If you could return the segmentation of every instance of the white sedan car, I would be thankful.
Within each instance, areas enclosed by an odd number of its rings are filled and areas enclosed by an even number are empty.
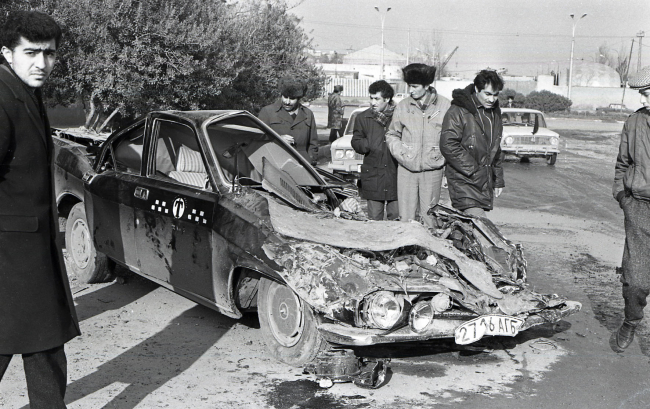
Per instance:
[[[546,157],[548,165],[555,165],[559,149],[560,135],[553,131],[547,129],[543,113],[537,110],[520,108],[502,108],[503,137],[501,143],[501,148],[504,153],[516,156],[520,158],[537,157]]]
[[[334,173],[342,176],[348,180],[356,182],[360,173],[360,169],[364,155],[356,153],[351,146],[351,142],[355,121],[358,114],[368,109],[368,107],[363,107],[354,110],[351,114],[344,131],[343,136],[331,143],[331,161],[328,165],[328,169]]]

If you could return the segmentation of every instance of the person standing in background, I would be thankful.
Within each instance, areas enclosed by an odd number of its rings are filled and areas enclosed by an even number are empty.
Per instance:
[[[407,85],[410,96],[399,102],[395,109],[392,121],[386,134],[386,142],[391,153],[398,163],[397,183],[399,211],[400,219],[405,222],[414,219],[418,208],[421,217],[427,227],[433,227],[433,217],[427,214],[429,208],[436,205],[439,200],[443,174],[444,158],[441,153],[439,144],[443,118],[450,105],[449,100],[439,95],[431,85],[435,79],[436,67],[415,63],[402,68],[403,78]]]
[[[55,201],[52,168],[53,144],[48,118],[41,97],[41,89],[53,70],[62,35],[60,27],[50,16],[36,11],[11,12],[7,17],[1,32],[2,52],[5,62],[0,68],[0,380],[4,375],[14,354],[22,355],[31,409],[58,409],[67,407],[64,402],[67,380],[67,362],[63,345],[80,334],[79,327],[61,250],[57,210]]]
[[[275,102],[262,108],[257,117],[279,134],[286,142],[290,144],[311,164],[316,166],[318,157],[318,140],[316,122],[312,111],[299,102],[305,96],[308,86],[301,81],[290,77],[284,77],[279,82],[281,98]]]
[[[385,141],[385,133],[391,121],[395,107],[392,97],[394,96],[394,90],[386,81],[381,80],[370,84],[369,89],[371,107],[358,115],[355,122],[351,145],[356,152],[364,155],[360,178],[361,184],[361,197],[367,200],[368,216],[371,220],[384,220],[384,215],[389,220],[396,220],[399,216],[399,211],[397,199],[397,163],[391,154]]]
[[[341,136],[343,131],[342,126],[342,122],[344,115],[344,107],[341,98],[341,93],[343,90],[343,85],[335,85],[333,91],[329,96],[328,101],[328,123],[327,127],[331,129],[329,138],[329,142],[331,143]]]

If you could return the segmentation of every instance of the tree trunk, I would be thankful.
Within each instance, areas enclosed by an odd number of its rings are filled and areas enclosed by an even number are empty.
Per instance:
[[[96,108],[97,108],[95,103],[96,93],[97,92],[93,91],[90,97],[90,111],[86,116],[84,127],[87,129],[91,129],[93,119],[95,116],[96,112]]]
[[[101,133],[105,127],[106,127],[112,118],[119,112],[122,107],[122,105],[120,105],[113,111],[97,130],[98,133]]]

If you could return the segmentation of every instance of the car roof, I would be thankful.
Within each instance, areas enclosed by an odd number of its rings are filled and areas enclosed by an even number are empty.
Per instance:
[[[542,113],[541,111],[532,109],[524,108],[501,108],[501,112],[503,113],[514,112],[533,113]]]

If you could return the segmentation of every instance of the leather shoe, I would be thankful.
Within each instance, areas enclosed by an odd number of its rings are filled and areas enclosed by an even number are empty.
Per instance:
[[[626,320],[616,332],[612,333],[610,340],[610,346],[613,351],[618,353],[622,353],[632,342],[634,338],[634,334],[638,323],[632,323]]]

